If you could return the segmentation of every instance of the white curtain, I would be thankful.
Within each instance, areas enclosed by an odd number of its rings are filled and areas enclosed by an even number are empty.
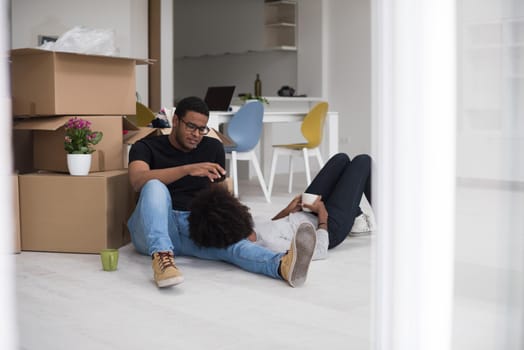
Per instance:
[[[456,271],[453,328],[453,349],[491,349],[520,350],[524,348],[523,336],[524,258],[524,128],[524,2],[520,0],[462,0],[457,3],[458,72],[457,175],[457,205],[455,267]]]
[[[8,62],[9,34],[9,19],[8,6],[9,0],[0,0],[0,53],[2,57],[0,61],[0,116],[0,158],[0,199],[0,222],[2,229],[0,236],[0,332],[0,349],[12,350],[17,348],[16,341],[17,329],[15,315],[14,255],[12,251],[14,234],[12,201],[7,200],[13,198],[12,179],[11,180],[12,166],[11,133],[11,104],[9,84]]]
[[[376,263],[374,348],[378,349],[407,350],[450,350],[452,323],[455,157],[456,88],[455,3],[450,0],[375,0],[373,4],[373,140],[375,159],[373,192],[379,227],[376,237],[375,259]]]
[[[524,348],[524,202],[524,1],[520,0],[373,0],[373,82],[375,181],[374,199],[380,228],[376,236],[376,262],[374,349],[393,349],[520,350]]]

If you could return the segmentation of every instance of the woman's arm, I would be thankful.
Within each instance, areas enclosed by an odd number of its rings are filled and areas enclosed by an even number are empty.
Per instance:
[[[287,216],[291,213],[296,212],[302,210],[301,201],[301,195],[297,195],[299,196],[294,197],[287,207],[283,209],[276,215],[272,218],[272,220],[276,220]]]
[[[309,205],[307,204],[303,204],[304,207],[310,209],[312,212],[317,214],[318,220],[318,229],[323,229],[327,231],[328,231],[328,218],[329,216],[326,208],[322,200],[321,196],[319,196],[315,201],[314,203]]]

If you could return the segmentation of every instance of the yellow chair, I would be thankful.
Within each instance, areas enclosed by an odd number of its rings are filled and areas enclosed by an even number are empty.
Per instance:
[[[136,102],[136,125],[141,127],[145,127],[149,125],[156,117],[154,113],[146,106],[139,102]]]
[[[276,169],[277,160],[280,155],[289,155],[289,182],[288,191],[290,194],[292,190],[293,172],[293,157],[302,157],[304,158],[307,181],[308,186],[311,182],[311,178],[309,162],[309,157],[316,157],[321,168],[324,164],[319,147],[322,141],[324,125],[325,120],[328,110],[328,102],[320,102],[313,107],[305,117],[301,125],[301,132],[307,142],[303,143],[288,144],[282,145],[273,145],[273,154],[268,192],[271,197]]]

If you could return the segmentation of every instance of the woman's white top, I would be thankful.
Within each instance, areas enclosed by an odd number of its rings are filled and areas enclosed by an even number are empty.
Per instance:
[[[266,218],[254,217],[255,230],[257,239],[256,243],[269,249],[276,252],[285,252],[289,250],[292,239],[296,231],[301,223],[306,222],[311,223],[314,227],[318,226],[318,217],[308,212],[299,211],[277,220],[269,220]],[[328,232],[324,229],[317,229],[316,232],[317,237],[315,250],[313,256],[313,260],[326,259],[329,242]]]

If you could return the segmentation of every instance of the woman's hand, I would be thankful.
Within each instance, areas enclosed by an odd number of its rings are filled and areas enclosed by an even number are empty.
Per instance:
[[[289,213],[287,214],[297,212],[302,210],[301,195],[297,195],[297,196],[293,198],[286,208],[286,212]]]
[[[291,213],[297,212],[301,210],[302,210],[301,201],[301,195],[297,195],[299,196],[294,197],[290,203],[276,215],[272,218],[272,220],[276,220],[287,216]]]
[[[327,222],[328,214],[327,209],[326,209],[323,201],[322,200],[321,196],[319,196],[312,204],[308,204],[304,203],[303,206],[304,207],[311,210],[312,212],[317,214],[319,222]]]

